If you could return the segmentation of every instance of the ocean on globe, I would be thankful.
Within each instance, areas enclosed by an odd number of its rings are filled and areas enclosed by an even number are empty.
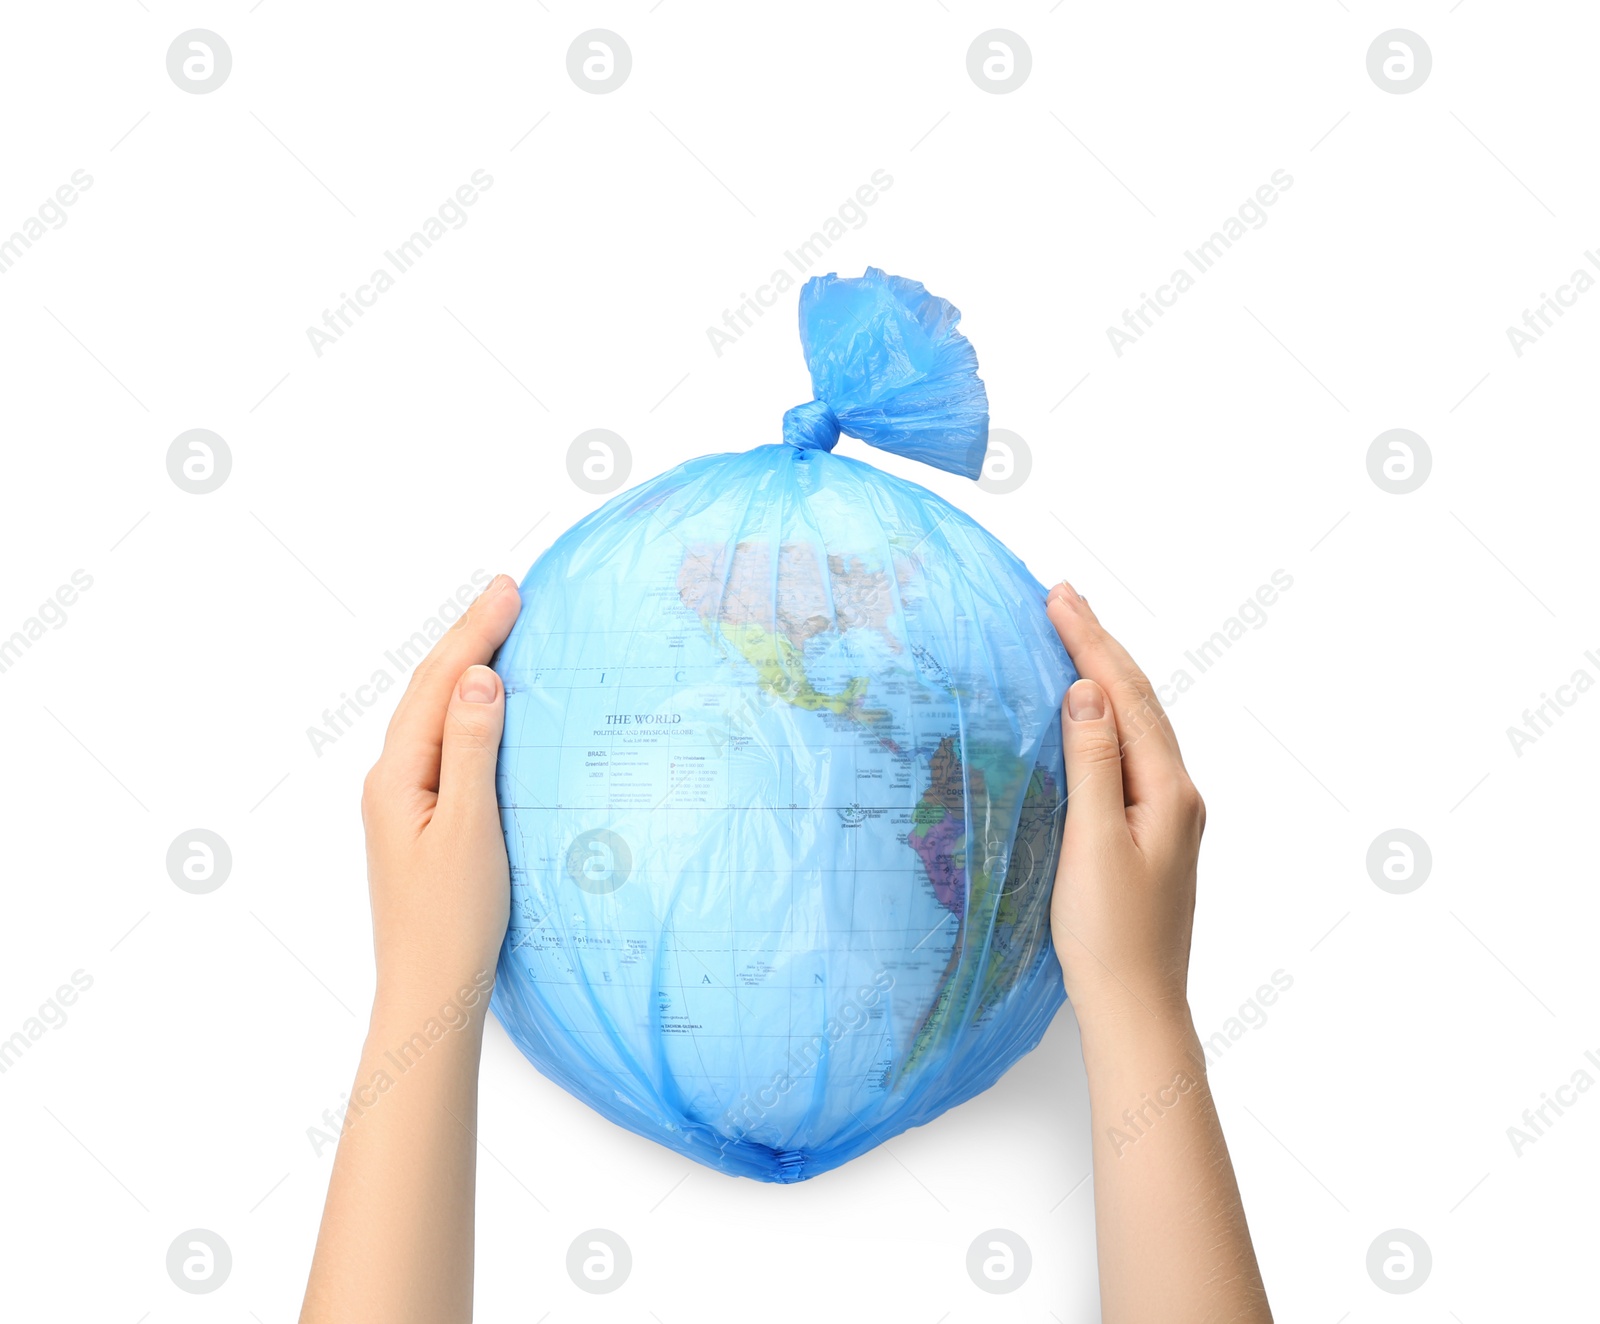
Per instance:
[[[511,911],[492,1007],[519,1048],[543,1073],[614,1122],[727,1173],[790,1183],[828,1170],[980,1093],[1037,1043],[1065,998],[1048,922],[1066,798],[1058,708],[1075,671],[1044,611],[1045,589],[998,539],[932,491],[830,450],[840,430],[972,476],[986,430],[986,401],[954,309],[916,284],[871,270],[859,281],[810,281],[802,298],[802,330],[819,400],[790,413],[783,443],[692,460],[614,498],[560,537],[527,573],[520,618],[495,660],[507,694],[497,788],[511,871]]]

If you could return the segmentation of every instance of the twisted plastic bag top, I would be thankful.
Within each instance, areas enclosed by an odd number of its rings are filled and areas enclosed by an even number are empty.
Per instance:
[[[618,1124],[727,1173],[790,1183],[828,1170],[980,1093],[1037,1043],[1065,996],[1047,925],[1065,801],[1059,706],[1075,672],[1043,610],[1044,588],[994,536],[930,491],[831,450],[840,432],[960,474],[978,474],[987,436],[987,399],[955,308],[917,284],[870,268],[861,279],[814,278],[801,290],[801,331],[816,398],[784,415],[784,443],[694,459],[615,497],[556,540],[527,573],[521,616],[495,661],[508,695],[497,787],[512,873],[512,908],[492,1006],[515,1043],[544,1074]]]
[[[831,450],[841,432],[886,450],[974,479],[980,474],[987,442],[988,402],[972,346],[955,328],[961,314],[951,303],[928,293],[922,284],[869,267],[860,280],[825,276],[807,281],[800,295],[800,335],[817,400],[790,410],[784,417],[784,440],[800,446]]]

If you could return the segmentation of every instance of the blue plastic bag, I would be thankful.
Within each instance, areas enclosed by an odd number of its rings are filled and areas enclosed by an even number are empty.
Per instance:
[[[513,1039],[542,1073],[613,1121],[724,1172],[789,1183],[827,1170],[983,1091],[1037,1043],[1065,998],[1047,921],[1066,798],[1058,708],[1076,673],[1044,611],[1045,589],[994,536],[928,490],[831,451],[840,432],[969,477],[978,477],[987,439],[987,399],[955,308],[914,282],[868,268],[862,279],[810,279],[800,293],[801,333],[817,399],[784,415],[783,443],[695,459],[617,496],[558,538],[522,581],[522,614],[495,661],[508,697],[497,787],[511,868],[512,908],[491,1006]]]

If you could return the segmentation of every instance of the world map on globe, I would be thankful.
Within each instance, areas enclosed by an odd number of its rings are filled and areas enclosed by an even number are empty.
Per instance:
[[[790,1184],[830,1170],[982,1093],[1037,1044],[1066,997],[1048,920],[1066,801],[1059,708],[1076,671],[1044,610],[1044,588],[999,538],[934,491],[834,450],[841,435],[970,480],[981,476],[990,437],[987,394],[955,306],[913,281],[869,266],[861,278],[812,277],[799,292],[799,329],[814,397],[783,414],[781,443],[691,459],[615,497],[557,537],[522,580],[520,616],[494,661],[507,695],[496,779],[513,903],[491,1005],[513,1042],[546,1076],[613,1122],[725,1173]]]
[[[522,622],[497,661],[508,695],[499,789],[512,873],[512,910],[495,1007],[545,1073],[592,1101],[599,1080],[606,1114],[657,1139],[666,1115],[670,1142],[737,1172],[742,1156],[810,1176],[829,1149],[865,1148],[987,1086],[1016,1056],[1015,1028],[986,1033],[1025,1002],[1025,1029],[1037,1037],[1061,1000],[1059,969],[1049,945],[1048,908],[1064,806],[1059,731],[1048,722],[1065,681],[1013,642],[1003,599],[1043,591],[983,528],[948,506],[930,533],[927,492],[910,484],[899,505],[882,501],[883,475],[854,461],[768,446],[690,463],[573,529],[528,576]],[[764,510],[758,495],[776,473],[804,499]],[[967,582],[980,556],[993,583],[979,596]],[[705,537],[742,519],[747,537]]]

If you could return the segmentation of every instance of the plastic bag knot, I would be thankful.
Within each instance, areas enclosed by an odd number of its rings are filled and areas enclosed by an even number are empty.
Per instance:
[[[790,409],[783,415],[782,428],[784,441],[801,449],[816,449],[831,451],[837,443],[841,430],[839,421],[830,405],[822,399],[815,399]]]
[[[815,400],[784,415],[784,439],[800,447],[831,450],[841,432],[877,448],[975,479],[981,474],[988,438],[988,402],[972,346],[957,329],[959,310],[918,283],[868,266],[862,277],[841,279],[835,272],[808,280],[800,294],[800,333]]]

